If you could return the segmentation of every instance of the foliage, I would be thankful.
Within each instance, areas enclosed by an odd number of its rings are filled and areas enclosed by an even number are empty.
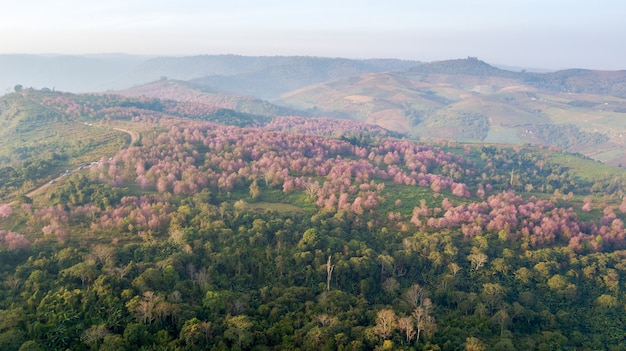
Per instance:
[[[142,145],[124,147],[43,190],[30,201],[17,204],[4,197],[0,210],[0,344],[6,349],[134,350],[267,349],[441,349],[616,349],[623,344],[626,241],[623,172],[615,169],[610,179],[581,179],[547,148],[417,142],[389,137],[379,128],[346,121],[278,117],[265,125],[238,127],[136,110],[150,105],[166,111],[169,105],[116,97],[79,96],[76,115],[95,121],[124,119],[126,129],[143,131]],[[75,97],[54,96],[47,105],[68,107]],[[133,102],[125,108],[114,105],[121,101]]]
[[[378,125],[399,132],[429,140],[439,138],[479,142],[527,143],[556,146],[571,152],[577,152],[613,165],[626,165],[622,140],[626,127],[624,93],[624,71],[609,72],[574,70],[544,73],[513,72],[497,68],[475,58],[433,62],[398,71],[366,74],[305,87],[283,95],[280,101],[291,107],[311,111],[315,114],[354,119]]]

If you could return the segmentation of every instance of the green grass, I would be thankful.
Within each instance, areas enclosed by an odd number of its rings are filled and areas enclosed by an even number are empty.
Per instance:
[[[384,213],[393,212],[399,212],[404,216],[410,217],[414,208],[419,207],[422,199],[426,200],[426,205],[430,208],[441,207],[441,202],[444,198],[448,198],[455,205],[465,202],[466,199],[457,198],[448,191],[440,192],[436,199],[433,190],[427,187],[409,186],[398,184],[391,182],[385,182],[385,188],[383,191],[383,196],[385,200],[380,206],[377,211],[383,211]],[[401,200],[401,206],[396,206],[396,200]]]
[[[270,212],[293,213],[303,213],[307,212],[301,207],[286,203],[261,202],[256,202],[252,203],[246,203],[245,209],[257,212]]]
[[[566,167],[580,178],[587,181],[611,180],[612,179],[619,178],[626,182],[626,171],[622,169],[601,163],[597,161],[566,153],[561,152],[551,154],[549,161]]]
[[[522,141],[519,138],[515,129],[505,128],[490,128],[487,136],[484,141],[490,143],[518,143]]]
[[[75,169],[81,164],[96,161],[103,157],[110,157],[120,150],[128,146],[130,138],[126,133],[114,130],[110,127],[104,127],[90,126],[82,123],[49,119],[38,121],[19,121],[20,126],[8,130],[0,131],[0,168],[7,167],[12,167],[16,169],[23,169],[29,165],[37,165],[39,170],[36,176],[22,175],[23,181],[35,182],[27,187],[38,186],[56,177],[66,169]],[[3,191],[2,200],[7,201],[14,198],[21,189],[10,188]]]

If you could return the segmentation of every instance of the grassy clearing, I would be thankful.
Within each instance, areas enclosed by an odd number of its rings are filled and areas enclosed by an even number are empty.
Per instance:
[[[569,169],[580,178],[587,181],[611,180],[617,178],[626,181],[626,171],[622,169],[601,163],[597,161],[566,153],[552,153],[549,158],[549,161],[563,166]]]
[[[448,192],[444,192],[437,194],[429,188],[414,186],[408,186],[386,182],[383,194],[385,200],[380,206],[378,211],[389,212],[399,212],[404,216],[411,216],[414,208],[419,207],[422,199],[426,201],[426,205],[430,208],[441,207],[441,202],[444,198],[448,198],[452,203],[457,204],[464,202],[463,200],[454,196]],[[400,205],[396,204],[396,200],[400,200]]]
[[[302,208],[291,204],[283,203],[261,202],[256,202],[252,203],[245,203],[245,209],[257,212],[270,212],[293,213],[303,213],[307,212]]]

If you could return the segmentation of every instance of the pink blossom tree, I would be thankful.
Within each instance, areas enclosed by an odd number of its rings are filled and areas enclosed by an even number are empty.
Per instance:
[[[12,208],[11,208],[10,204],[4,204],[0,205],[0,218],[8,218],[13,212]]]
[[[5,235],[4,240],[10,250],[19,249],[21,248],[26,249],[30,247],[30,242],[26,239],[24,235],[14,232],[9,232]]]

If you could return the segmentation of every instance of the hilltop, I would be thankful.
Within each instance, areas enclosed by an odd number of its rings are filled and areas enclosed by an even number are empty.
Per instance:
[[[480,349],[620,349],[626,322],[622,317],[626,272],[626,171],[550,147],[493,145],[447,141],[420,142],[400,137],[383,128],[353,120],[293,116],[268,118],[190,101],[114,95],[75,94],[27,89],[0,98],[2,172],[14,172],[0,186],[0,349],[134,350],[139,349],[197,350],[216,349],[431,349],[452,350],[473,347]],[[186,86],[177,82],[164,82],[176,91]]]
[[[534,144],[554,146],[614,165],[626,165],[626,153],[624,139],[626,132],[626,71],[600,71],[577,69],[541,73],[500,69],[474,57],[426,63],[392,59],[357,60],[336,58],[274,56],[260,57],[229,55],[207,55],[184,57],[141,57],[118,55],[66,56],[0,55],[0,69],[5,69],[6,91],[11,90],[15,84],[62,90],[64,86],[80,90],[103,91],[133,97],[149,97],[203,105],[267,117],[290,115],[352,119],[374,124],[409,136],[426,140],[442,138],[468,142]]]
[[[556,146],[616,165],[626,165],[624,137],[626,133],[626,101],[623,89],[626,76],[626,71],[605,72],[581,70],[573,70],[545,73],[513,72],[497,68],[475,58],[424,64],[404,70],[378,73],[370,73],[306,87],[284,94],[279,102],[287,106],[306,110],[314,114],[356,119],[422,138],[441,138],[479,142],[535,143]]]
[[[101,92],[109,90],[119,90],[156,81],[166,77],[175,80],[194,80],[215,90],[250,95],[265,99],[277,98],[279,94],[305,85],[324,82],[332,79],[370,72],[376,72],[400,69],[417,65],[421,62],[390,59],[379,59],[357,60],[337,58],[273,56],[209,55],[174,57],[155,57],[111,54],[107,55],[0,55],[0,91],[9,92],[17,84],[38,89],[47,88],[77,93],[88,92]]]
[[[119,95],[138,98],[145,97],[159,99],[176,101],[181,103],[200,104],[213,107],[217,109],[228,109],[244,113],[261,115],[269,117],[303,114],[303,112],[273,104],[249,95],[244,95],[217,91],[195,83],[183,81],[167,79],[161,79],[161,80],[127,89],[116,91],[114,93]]]

